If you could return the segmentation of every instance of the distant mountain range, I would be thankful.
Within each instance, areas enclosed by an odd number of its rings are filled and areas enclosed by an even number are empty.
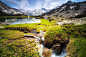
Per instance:
[[[32,11],[28,10],[25,10],[19,9],[20,12],[26,15],[31,16],[35,16],[40,15],[44,13],[50,11],[48,10],[47,10],[44,8],[40,9],[36,9]]]
[[[18,14],[22,14],[30,16],[36,16],[44,13],[50,11],[45,9],[45,8],[40,9],[36,9],[33,11],[28,10],[18,9],[12,8],[0,1],[0,11],[4,12],[2,13],[13,14],[11,15]]]
[[[75,2],[68,1],[68,2],[56,8],[52,9],[52,10],[41,15],[42,16],[47,17],[45,16],[50,17],[54,17],[52,16],[59,17],[63,17],[67,18],[78,17],[86,17],[86,1],[82,2],[75,3]]]

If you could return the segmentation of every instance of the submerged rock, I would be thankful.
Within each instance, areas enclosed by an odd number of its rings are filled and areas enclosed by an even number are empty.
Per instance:
[[[62,45],[58,43],[56,45],[55,43],[52,47],[52,48],[57,55],[61,54],[62,50]]]

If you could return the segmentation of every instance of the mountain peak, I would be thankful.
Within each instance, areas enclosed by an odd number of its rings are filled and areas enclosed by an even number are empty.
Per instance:
[[[42,8],[42,10],[47,10],[44,8]]]
[[[73,2],[69,0],[66,4],[73,4],[75,2]]]

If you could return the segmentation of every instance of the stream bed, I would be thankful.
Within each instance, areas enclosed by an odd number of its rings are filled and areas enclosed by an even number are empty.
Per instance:
[[[34,38],[34,39],[36,39],[37,47],[40,49],[38,51],[39,51],[41,57],[45,57],[42,54],[44,50],[44,49],[51,49],[47,47],[44,45],[44,37],[40,37],[40,35],[42,33],[42,34],[46,32],[42,32],[41,30],[39,34],[36,33],[36,31],[31,31],[30,33],[33,33],[36,34],[37,36],[32,37],[32,39]],[[53,50],[53,53],[50,55],[50,57],[65,57],[67,55],[67,53],[65,49],[66,49],[66,46],[63,46],[62,51],[60,55],[55,54],[59,51]],[[39,43],[40,40],[42,40],[41,44]],[[31,39],[31,36],[29,37]],[[24,37],[28,39],[27,37]],[[35,38],[34,37],[35,37]]]

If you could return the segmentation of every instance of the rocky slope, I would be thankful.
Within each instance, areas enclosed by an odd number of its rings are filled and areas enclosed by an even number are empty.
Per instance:
[[[0,10],[5,13],[10,14],[22,14],[18,9],[12,8],[8,6],[2,2],[0,0]]]
[[[62,5],[61,6],[54,9],[49,12],[42,14],[42,16],[46,17],[44,16],[53,17],[51,16],[59,17],[63,17],[67,18],[72,17],[81,17],[86,16],[86,1],[77,3],[69,1],[68,2]]]

